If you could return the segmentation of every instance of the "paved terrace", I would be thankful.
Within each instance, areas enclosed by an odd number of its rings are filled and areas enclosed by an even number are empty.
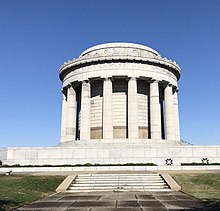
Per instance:
[[[171,192],[103,192],[81,193],[62,193],[54,194],[48,197],[35,202],[16,210],[31,211],[46,211],[50,210],[57,211],[97,211],[145,211],[153,210],[151,211],[180,210],[215,210],[208,205],[201,201],[192,197],[187,195],[180,192],[173,191]]]

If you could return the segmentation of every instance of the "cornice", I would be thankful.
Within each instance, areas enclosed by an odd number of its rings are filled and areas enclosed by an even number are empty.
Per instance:
[[[94,62],[113,61],[113,62],[117,60],[122,61],[129,61],[148,62],[153,63],[157,65],[161,65],[172,69],[178,80],[180,77],[180,70],[181,72],[179,65],[174,61],[170,60],[166,58],[167,57],[163,58],[158,54],[156,55],[151,52],[149,52],[145,50],[136,49],[120,48],[111,48],[111,50],[105,49],[103,47],[103,49],[95,51],[81,55],[80,56],[79,58],[75,58],[66,62],[61,66],[59,70],[60,77],[61,81],[63,78],[63,74],[69,69],[75,67],[77,68],[79,66],[94,63]]]
[[[70,60],[62,65],[59,71],[59,73],[60,75],[64,73],[65,71],[66,70],[75,66],[83,65],[83,64],[96,62],[101,61],[111,61],[117,60],[126,61],[137,61],[150,62],[166,66],[175,70],[177,74],[176,75],[178,79],[180,76],[180,68],[178,64],[175,61],[169,60],[165,58],[160,57],[150,58],[142,57],[126,56],[114,56],[108,57],[110,56],[104,56],[106,57],[89,58],[85,58],[81,57],[77,59]]]

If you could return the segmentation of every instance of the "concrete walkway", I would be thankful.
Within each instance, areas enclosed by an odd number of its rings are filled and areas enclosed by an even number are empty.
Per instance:
[[[208,205],[201,201],[185,194],[180,192],[172,191],[170,192],[103,192],[81,193],[58,193],[43,199],[37,201],[17,210],[30,211],[35,211],[39,210],[44,211],[49,210],[58,211],[62,211],[66,210],[71,211],[116,211],[114,210],[123,211],[146,211],[153,210],[151,211],[178,210],[215,210],[212,208],[208,207]]]

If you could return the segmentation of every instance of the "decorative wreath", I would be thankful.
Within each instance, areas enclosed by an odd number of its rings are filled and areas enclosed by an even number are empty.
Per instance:
[[[166,160],[165,158],[166,165],[171,166],[173,165],[173,160],[171,158],[167,158]]]
[[[207,158],[202,158],[201,162],[202,160],[202,163],[207,164],[209,163],[209,159]]]

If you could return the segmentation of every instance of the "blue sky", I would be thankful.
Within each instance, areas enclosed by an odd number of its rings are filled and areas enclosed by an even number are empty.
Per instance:
[[[109,1],[99,0],[50,0],[18,0],[0,0],[0,71],[1,75],[0,92],[0,147],[13,146],[51,146],[59,144],[61,115],[61,83],[58,77],[59,68],[63,62],[78,56],[84,50],[96,44],[119,41],[139,43],[153,48],[163,56],[176,61],[180,65],[182,73],[179,83],[179,102],[181,133],[181,138],[194,144],[219,144],[220,120],[220,99],[219,88],[220,66],[220,0],[186,0],[182,1],[170,0],[157,0],[153,1],[147,0],[113,0]]]

